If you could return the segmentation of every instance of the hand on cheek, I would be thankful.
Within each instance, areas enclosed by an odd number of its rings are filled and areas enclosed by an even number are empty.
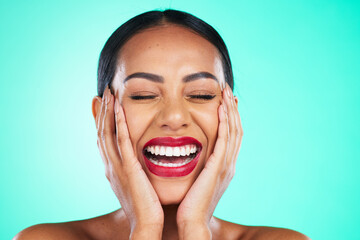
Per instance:
[[[146,238],[155,239],[161,238],[164,218],[164,213],[157,195],[135,155],[133,147],[130,138],[124,112],[117,99],[115,104],[114,97],[111,93],[107,86],[104,94],[100,111],[96,117],[98,136],[98,146],[105,166],[106,176],[124,211],[129,221],[131,229],[131,239],[142,239]]]
[[[222,103],[219,107],[219,118],[218,135],[213,152],[208,159],[204,168],[190,189],[178,208],[177,217],[177,221],[180,237],[180,239],[185,239],[189,237],[202,236],[206,238],[211,235],[209,227],[210,220],[217,204],[233,177],[235,172],[235,166],[240,147],[242,136],[242,130],[239,115],[234,97],[228,84],[223,92],[223,98]]]

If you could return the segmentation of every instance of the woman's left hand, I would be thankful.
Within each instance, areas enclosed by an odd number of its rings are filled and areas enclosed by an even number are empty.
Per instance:
[[[227,83],[223,93],[223,100],[218,112],[219,116],[218,137],[213,152],[207,161],[205,166],[181,203],[177,212],[177,222],[180,239],[211,239],[210,223],[213,213],[218,202],[228,186],[235,173],[235,166],[241,143],[243,132],[241,125],[240,118],[235,100],[231,90]]]

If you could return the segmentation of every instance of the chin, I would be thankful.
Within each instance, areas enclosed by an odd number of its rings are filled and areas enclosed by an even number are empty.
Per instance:
[[[161,205],[179,205],[185,196],[185,194],[177,194],[177,196],[170,196],[166,194],[159,196],[159,198]]]
[[[179,181],[175,178],[171,179],[166,180],[168,181],[151,181],[154,188],[159,198],[160,203],[163,205],[173,205],[180,204],[186,195],[193,183],[193,181],[188,181],[191,179],[187,179],[187,181]]]

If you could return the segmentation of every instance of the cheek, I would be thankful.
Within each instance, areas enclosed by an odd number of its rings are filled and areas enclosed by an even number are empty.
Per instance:
[[[130,137],[133,147],[136,148],[139,140],[153,120],[153,114],[148,110],[135,105],[129,104],[123,104],[123,106],[125,114]]]
[[[196,109],[194,109],[193,114],[194,119],[201,129],[206,137],[208,146],[207,147],[207,152],[210,153],[213,151],[213,148],[216,141],[218,129],[219,119],[218,114],[218,110],[219,104],[208,104],[210,105],[200,107],[200,106]]]

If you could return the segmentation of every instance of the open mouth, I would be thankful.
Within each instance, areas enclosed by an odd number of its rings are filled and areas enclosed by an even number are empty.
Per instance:
[[[190,137],[173,138],[171,137],[158,137],[160,138],[155,138],[146,143],[143,150],[143,154],[145,161],[146,165],[151,172],[156,175],[164,177],[177,177],[184,176],[188,174],[193,171],[196,165],[200,155],[202,147],[201,143],[195,139]]]
[[[191,161],[195,158],[199,151],[195,145],[187,145],[179,147],[157,146],[148,146],[144,151],[144,155],[154,164],[159,166],[172,167],[177,167],[185,165]]]

